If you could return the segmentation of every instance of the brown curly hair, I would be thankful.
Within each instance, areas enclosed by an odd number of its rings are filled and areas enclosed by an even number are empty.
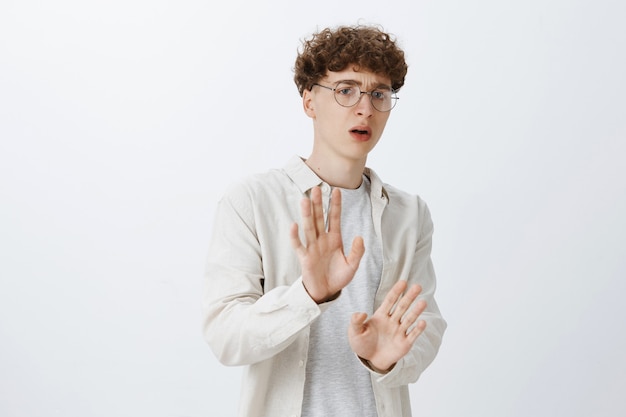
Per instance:
[[[302,48],[297,57],[294,69],[294,80],[301,96],[305,89],[311,90],[312,86],[326,76],[327,71],[342,71],[350,65],[355,65],[357,69],[363,69],[390,77],[393,89],[398,90],[403,86],[408,67],[405,60],[403,51],[397,46],[395,41],[390,34],[383,32],[379,27],[357,25],[355,26],[341,26],[335,29],[327,28],[313,34],[310,39],[302,41]]]

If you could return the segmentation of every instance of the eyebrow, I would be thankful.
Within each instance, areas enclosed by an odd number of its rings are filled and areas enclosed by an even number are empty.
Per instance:
[[[328,81],[329,83],[334,84],[342,83],[343,82],[357,84],[360,88],[363,84],[363,83],[359,81],[351,79],[341,79],[343,80],[332,81]],[[382,83],[377,84],[373,89],[380,88],[382,87],[391,89],[392,88],[390,85],[380,82]]]

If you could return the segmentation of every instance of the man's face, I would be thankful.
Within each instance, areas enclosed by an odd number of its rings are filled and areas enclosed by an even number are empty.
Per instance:
[[[356,161],[365,161],[369,152],[373,149],[381,137],[391,112],[382,112],[373,107],[369,94],[362,94],[358,103],[351,107],[344,107],[337,102],[335,95],[339,93],[319,86],[314,86],[311,91],[305,90],[303,94],[303,102],[305,113],[314,120],[314,130],[315,150],[326,157],[337,157],[350,159]],[[381,87],[390,87],[391,83],[390,79],[367,71],[354,71],[351,66],[341,72],[329,72],[318,84],[326,87],[335,88],[339,82],[346,82],[353,83],[359,87],[361,91],[368,92]]]

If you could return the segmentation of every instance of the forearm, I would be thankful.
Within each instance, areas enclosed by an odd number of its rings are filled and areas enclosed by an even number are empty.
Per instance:
[[[320,308],[308,295],[299,279],[290,286],[277,287],[262,295],[251,292],[246,293],[245,282],[238,292],[226,290],[219,280],[210,280],[205,297],[204,314],[204,336],[217,358],[226,365],[242,365],[255,363],[276,355],[292,342],[300,331],[308,327],[321,313]],[[232,287],[231,279],[226,279]]]

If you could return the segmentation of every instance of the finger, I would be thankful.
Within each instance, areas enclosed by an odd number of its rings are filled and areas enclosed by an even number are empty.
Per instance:
[[[302,228],[307,245],[315,241],[316,237],[317,237],[312,215],[312,209],[311,200],[305,197],[301,200],[301,204]]]
[[[316,186],[311,189],[311,206],[315,231],[317,236],[325,232],[325,224],[323,206],[322,197],[320,188]]]
[[[427,325],[426,321],[422,320],[420,320],[414,328],[410,330],[410,331],[407,335],[407,341],[412,345],[417,339],[425,330],[427,326]]]
[[[421,286],[417,284],[411,286],[408,291],[401,296],[396,305],[393,312],[392,316],[400,322],[401,319],[411,306],[421,291]]]
[[[380,311],[387,316],[391,315],[394,304],[395,305],[402,293],[405,289],[407,284],[405,280],[401,280],[396,282],[389,292],[387,294],[381,305],[377,311]]]
[[[412,310],[413,312],[419,316],[420,315],[424,312],[427,307],[427,302],[424,300],[419,300],[415,305]]]
[[[415,303],[414,307],[409,310],[401,319],[401,324],[400,328],[406,332],[412,327],[426,308],[426,303],[424,300],[420,300]]]
[[[353,239],[351,248],[349,253],[346,259],[348,263],[353,270],[357,269],[365,251],[363,238],[358,236]]]
[[[298,252],[303,248],[303,246],[301,240],[299,236],[299,228],[297,223],[293,223],[290,229],[290,241],[292,248]]]
[[[328,215],[329,219],[329,232],[341,233],[341,222],[342,200],[341,190],[335,187],[332,191],[331,196],[330,206]]]

